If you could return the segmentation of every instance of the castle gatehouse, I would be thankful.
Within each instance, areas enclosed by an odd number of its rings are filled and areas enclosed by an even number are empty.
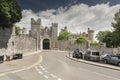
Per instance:
[[[45,27],[43,27],[41,23],[42,23],[41,20],[41,19],[36,20],[36,22],[32,17],[31,20],[31,29],[29,33],[31,37],[32,37],[36,38],[37,42],[37,45],[38,49],[50,49],[57,48],[57,40],[58,28],[58,24],[57,23],[53,23],[52,22],[51,27],[48,28],[47,26]]]

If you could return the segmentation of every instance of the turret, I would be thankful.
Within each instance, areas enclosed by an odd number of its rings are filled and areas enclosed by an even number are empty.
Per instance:
[[[31,18],[31,36],[35,37],[36,34],[40,35],[41,33],[41,26],[42,28],[41,23],[41,19],[39,17],[39,19],[35,21],[34,18]]]
[[[94,30],[90,30],[90,28],[88,28],[88,38],[91,44],[92,42],[93,44],[94,38]]]
[[[54,44],[54,47],[57,47],[57,40],[58,28],[58,23],[52,23],[51,32],[52,32],[51,35],[51,40],[53,46]]]

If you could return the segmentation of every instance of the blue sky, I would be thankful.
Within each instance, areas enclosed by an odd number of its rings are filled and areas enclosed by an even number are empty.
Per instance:
[[[23,9],[31,9],[36,12],[48,9],[56,9],[60,7],[60,6],[65,7],[65,6],[69,6],[82,3],[86,4],[90,6],[95,6],[93,5],[104,3],[108,3],[109,1],[110,5],[110,6],[118,4],[120,4],[120,0],[17,0],[22,8]]]
[[[31,26],[30,21],[31,18],[33,18],[36,20],[39,18],[41,18],[42,22],[42,24],[44,27],[46,26],[50,27],[51,25],[51,23],[58,23],[58,31],[59,31],[66,26],[67,26],[70,32],[73,33],[87,32],[88,27],[89,28],[95,30],[95,34],[96,34],[100,31],[110,30],[114,30],[113,29],[111,25],[111,22],[114,22],[114,15],[120,8],[120,0],[18,0],[19,3],[22,8],[22,13],[23,17],[20,22],[19,21],[16,25],[20,26],[21,28],[24,27],[30,30]]]

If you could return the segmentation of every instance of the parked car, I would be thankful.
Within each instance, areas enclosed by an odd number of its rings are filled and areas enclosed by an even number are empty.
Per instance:
[[[116,55],[106,54],[103,58],[102,56],[102,61],[105,63],[114,64],[120,66],[120,56]]]
[[[77,54],[77,52],[73,52],[72,57],[75,58],[80,59],[81,58],[82,60],[83,56],[82,52],[78,52]]]
[[[77,58],[77,59],[81,58],[82,59],[83,58],[83,54],[82,51],[81,51],[78,49],[74,50],[74,51],[72,55],[73,58]]]
[[[21,53],[17,53],[13,55],[13,59],[22,59],[23,58],[23,54]]]
[[[84,55],[84,60],[96,61],[100,61],[100,52],[99,52],[95,50],[88,50],[90,51],[86,51],[86,53]]]

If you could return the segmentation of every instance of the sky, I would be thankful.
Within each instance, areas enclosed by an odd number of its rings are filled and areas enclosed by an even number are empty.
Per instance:
[[[70,32],[74,33],[87,32],[88,27],[89,28],[95,30],[95,34],[96,34],[100,31],[110,30],[114,30],[113,29],[111,25],[111,22],[114,22],[114,15],[120,8],[120,0],[17,0],[19,4],[22,9],[22,15],[23,17],[20,22],[19,21],[16,25],[20,26],[21,28],[24,27],[30,30],[31,26],[30,23],[30,19],[33,18],[36,20],[39,18],[41,18],[43,27],[44,26],[46,26],[50,27],[51,25],[51,23],[58,23],[58,29],[59,31],[66,26],[67,26]]]

